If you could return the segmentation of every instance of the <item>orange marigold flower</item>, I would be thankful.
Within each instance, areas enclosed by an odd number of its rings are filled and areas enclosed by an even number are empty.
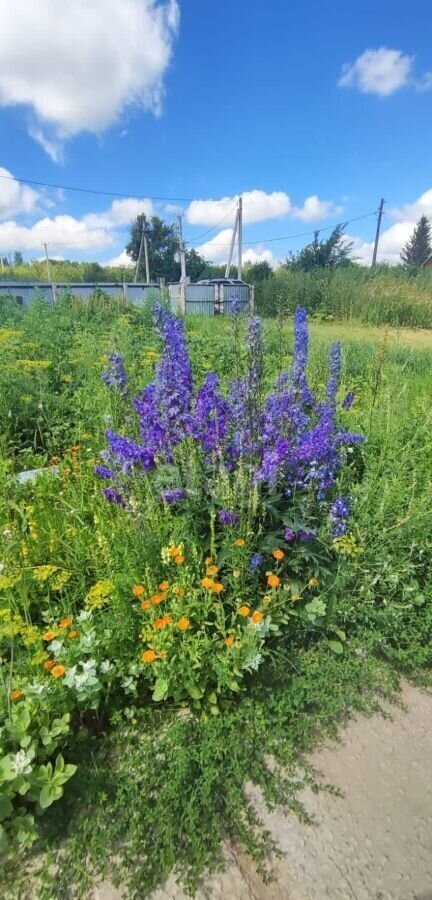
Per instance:
[[[272,555],[275,559],[279,561],[283,559],[285,555],[284,551],[283,551],[280,549],[275,549],[272,553]]]
[[[234,635],[228,635],[225,639],[225,644],[230,647],[233,646],[235,640]]]
[[[270,573],[267,578],[267,582],[269,586],[273,588],[277,588],[280,584],[280,579],[276,574],[272,573]]]
[[[190,621],[187,617],[182,617],[177,623],[178,628],[182,631],[186,631],[189,627],[190,625]]]
[[[207,569],[207,574],[210,575],[216,575],[218,572],[218,567],[215,565],[209,565]]]
[[[258,611],[254,611],[251,617],[251,619],[255,624],[259,623],[264,619],[264,615],[262,612]]]
[[[185,558],[183,555],[179,555],[175,557],[174,562],[179,565],[183,564],[185,560]]]
[[[243,617],[247,617],[249,616],[251,612],[250,607],[246,605],[242,605],[239,609],[238,611],[239,615]]]
[[[181,548],[177,546],[174,546],[170,549],[169,553],[172,558],[174,558],[181,554]]]
[[[238,538],[235,542],[234,546],[241,547],[245,546],[245,540],[241,538]]]
[[[18,690],[20,689],[16,689],[11,691],[10,696],[11,700],[14,702],[18,701],[23,695],[22,691]]]
[[[157,658],[157,654],[152,650],[147,650],[142,654],[141,659],[144,663],[150,663],[154,662]]]
[[[224,585],[221,583],[216,582],[216,583],[213,584],[211,590],[215,593],[219,594],[220,593],[224,590]]]
[[[212,579],[208,577],[204,577],[201,581],[202,586],[206,588],[211,589],[213,588],[214,583],[213,579]]]
[[[292,600],[294,601],[298,601],[301,600],[301,596],[298,594],[293,594],[292,596]]]
[[[177,586],[173,588],[173,593],[179,596],[184,596],[185,592],[185,590],[181,587],[177,587]]]
[[[137,584],[132,588],[132,592],[135,597],[141,597],[145,593],[145,589],[144,588],[141,584]]]
[[[65,673],[66,669],[64,665],[59,664],[59,665],[54,666],[51,671],[51,674],[56,678],[62,677]]]
[[[213,563],[213,557],[209,556],[205,559],[205,563],[207,566]]]
[[[45,632],[43,636],[43,640],[49,642],[55,639],[57,635],[57,634],[54,630],[50,629]]]
[[[48,671],[53,668],[53,667],[55,664],[54,660],[50,659],[47,659],[43,664],[43,668]]]
[[[313,577],[309,580],[308,584],[313,587],[318,585],[318,580],[316,577]]]
[[[76,630],[71,630],[68,634],[68,638],[71,639],[73,639],[77,637],[78,635],[78,631]]]
[[[159,589],[162,591],[167,591],[169,588],[169,582],[165,580],[166,581],[162,581],[159,585]]]
[[[141,607],[143,610],[147,610],[151,608],[152,604],[153,603],[149,600],[145,600],[141,602]]]
[[[165,627],[172,622],[172,618],[170,615],[166,615],[156,620],[155,625],[156,628],[161,629]]]
[[[59,626],[61,629],[65,629],[70,627],[72,623],[72,619],[68,617],[64,618],[60,621]]]
[[[167,596],[165,592],[157,594],[154,594],[151,599],[151,603],[154,605],[157,605],[161,603],[165,600]]]

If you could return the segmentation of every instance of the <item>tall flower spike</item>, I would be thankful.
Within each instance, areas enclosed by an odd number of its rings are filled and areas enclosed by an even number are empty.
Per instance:
[[[293,384],[299,393],[302,400],[306,405],[312,405],[313,401],[313,397],[307,381],[306,371],[308,359],[308,345],[309,337],[308,332],[307,311],[299,306],[296,310],[294,320],[294,348],[293,371]]]

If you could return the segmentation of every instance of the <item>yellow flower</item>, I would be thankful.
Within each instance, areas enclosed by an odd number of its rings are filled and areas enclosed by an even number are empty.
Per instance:
[[[67,617],[62,619],[59,623],[59,628],[64,629],[68,628],[70,627],[72,623],[72,619],[69,617]]]
[[[301,600],[301,596],[298,594],[293,594],[292,597],[292,601],[297,601]]]
[[[52,659],[47,659],[43,664],[43,668],[48,671],[52,669],[54,666],[55,665],[55,661]]]
[[[185,590],[181,587],[175,586],[173,589],[173,593],[179,596],[184,596],[185,592]]]
[[[258,624],[259,623],[264,619],[264,615],[262,612],[258,611],[254,611],[252,614],[251,619],[254,623]]]
[[[206,588],[211,589],[213,588],[214,583],[213,579],[212,579],[208,577],[204,577],[201,581],[202,586]]]
[[[229,647],[233,646],[233,645],[235,641],[234,635],[228,635],[225,639],[225,644]]]
[[[141,608],[144,610],[148,610],[151,608],[152,604],[150,600],[145,600],[141,602]]]
[[[51,587],[55,590],[61,590],[67,584],[71,577],[71,573],[63,570],[52,579],[51,583]]]
[[[209,565],[207,568],[207,575],[216,575],[218,572],[218,567],[215,565]]]
[[[55,678],[59,678],[63,676],[64,675],[66,671],[66,667],[60,664],[55,666],[51,669],[51,673]]]
[[[185,560],[185,557],[181,555],[179,555],[175,557],[174,562],[179,565],[183,564]]]
[[[213,583],[211,590],[215,593],[219,594],[220,593],[224,590],[224,585],[221,583],[215,582],[217,583]]]
[[[280,584],[280,579],[277,575],[273,573],[269,573],[267,579],[267,583],[270,587],[275,588],[277,588]]]
[[[104,604],[109,602],[112,594],[115,588],[115,586],[113,582],[109,580],[101,580],[94,585],[89,591],[84,600],[85,605],[92,609],[96,609],[101,608]]]
[[[213,557],[209,556],[205,559],[205,563],[207,566],[213,563]]]
[[[135,597],[142,597],[145,592],[144,588],[141,584],[137,584],[139,585],[135,585],[132,589],[132,592]]]
[[[240,616],[244,617],[248,617],[251,613],[250,607],[246,605],[243,605],[239,608],[238,612]]]
[[[275,549],[272,553],[273,557],[277,560],[279,561],[283,559],[285,555],[284,551],[283,551],[280,549]]]
[[[162,581],[159,585],[159,589],[162,591],[167,591],[169,588],[169,582],[165,580],[166,581]]]
[[[71,639],[73,639],[77,637],[78,635],[78,631],[76,630],[71,630],[68,634],[68,638]]]
[[[32,572],[33,577],[36,581],[41,582],[45,582],[53,574],[58,571],[58,567],[54,565],[47,565],[43,566],[39,566],[34,568]]]
[[[318,585],[318,580],[316,577],[313,577],[309,580],[308,584],[313,587]]]
[[[190,626],[190,621],[187,617],[182,617],[177,623],[177,627],[182,631],[186,631]]]
[[[55,639],[57,635],[57,632],[51,629],[48,629],[43,635],[43,640],[47,642],[49,642]]]
[[[18,701],[23,695],[22,691],[18,690],[20,689],[16,689],[11,691],[10,696],[11,700],[14,702]]]
[[[263,604],[265,605],[269,605],[271,601],[271,597],[267,595],[266,594],[263,598]]]
[[[144,663],[150,663],[154,662],[157,658],[157,654],[152,650],[147,650],[142,654],[141,658]]]
[[[237,547],[241,547],[245,546],[245,540],[241,538],[239,538],[235,541],[234,545]]]

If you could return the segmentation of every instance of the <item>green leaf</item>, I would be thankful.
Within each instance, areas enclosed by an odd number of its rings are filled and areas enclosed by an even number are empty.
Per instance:
[[[162,701],[167,696],[169,687],[169,682],[165,679],[160,678],[156,681],[152,697],[152,699],[156,702]]]
[[[340,629],[334,629],[335,633],[343,643],[344,642],[346,641],[346,635],[344,631]]]
[[[12,814],[13,810],[13,806],[9,798],[5,797],[0,797],[0,821],[3,820]]]
[[[39,804],[42,809],[46,809],[54,802],[62,797],[63,793],[63,787],[51,783],[44,786],[41,791],[39,797]]]
[[[341,655],[343,652],[343,644],[338,641],[337,641],[332,640],[328,642],[329,649],[330,648],[334,654]]]
[[[200,700],[204,695],[204,690],[201,688],[193,684],[194,683],[187,682],[185,685],[189,695],[195,700]]]
[[[8,843],[8,839],[7,834],[3,826],[1,824],[0,827],[0,852],[2,852],[6,850]]]
[[[217,704],[217,696],[215,692],[211,692],[208,698],[210,703],[213,704]]]

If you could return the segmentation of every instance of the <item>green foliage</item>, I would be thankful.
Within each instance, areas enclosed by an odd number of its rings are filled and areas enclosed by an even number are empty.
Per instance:
[[[402,262],[406,265],[419,268],[427,261],[432,254],[431,225],[429,220],[426,215],[422,215],[415,227],[412,235],[405,245],[400,254]]]
[[[350,257],[353,247],[353,243],[346,240],[344,232],[345,226],[341,224],[335,227],[328,238],[319,240],[319,231],[315,232],[313,241],[295,254],[291,253],[286,262],[286,267],[295,271],[308,272],[318,269],[333,269],[339,266],[350,264]]]
[[[324,386],[328,346],[335,337],[343,338],[345,387],[355,385],[356,402],[344,415],[345,426],[369,437],[362,454],[356,454],[340,488],[353,496],[352,530],[330,548],[336,559],[329,569],[327,557],[305,561],[285,578],[294,590],[265,593],[246,573],[247,543],[236,547],[233,533],[226,547],[201,545],[199,521],[179,523],[155,506],[149,533],[129,525],[103,502],[93,470],[109,415],[114,428],[121,422],[121,400],[107,394],[99,379],[107,352],[114,346],[124,354],[134,391],[151,381],[159,350],[149,331],[149,311],[123,307],[103,298],[86,305],[64,298],[54,310],[42,303],[23,311],[5,303],[1,305],[0,522],[2,545],[0,580],[1,709],[0,732],[0,851],[5,899],[30,895],[45,900],[88,897],[97,876],[112,873],[130,897],[144,897],[172,871],[193,891],[204,869],[220,863],[222,839],[242,842],[262,872],[271,842],[260,826],[245,785],[258,784],[269,804],[284,803],[303,816],[300,790],[315,779],[301,759],[317,741],[333,734],[350,709],[367,710],[396,685],[398,671],[430,683],[432,610],[432,442],[432,347],[429,333],[382,333],[355,322],[316,322],[312,327],[311,384]],[[187,321],[188,340],[198,381],[214,366],[226,384],[244,365],[233,323],[195,318]],[[319,289],[354,313],[369,290],[371,309],[408,284],[405,272],[351,270],[335,272]],[[244,603],[270,614],[275,630],[265,636],[265,665],[244,667],[239,652],[263,652],[245,620],[219,621],[218,595],[200,584],[210,565],[218,565],[225,596],[239,586],[230,616]],[[148,644],[141,633],[164,614],[168,596],[175,622],[184,616],[194,623],[203,612],[208,626],[158,630],[156,650],[173,654],[172,668],[146,669],[140,658]],[[292,352],[292,322],[285,316],[266,322],[265,385],[270,384],[282,364],[288,367]],[[317,289],[316,276],[285,271],[266,282],[287,292]],[[24,485],[15,480],[17,470],[46,467],[46,475]],[[263,549],[274,572],[273,538],[266,522]],[[159,549],[183,543],[185,562],[180,564]],[[48,360],[51,365],[27,372],[17,360]],[[143,610],[142,602],[165,590],[167,599]],[[426,292],[426,273],[410,281],[416,293]],[[52,675],[54,658],[64,660],[65,673]],[[27,391],[35,397],[34,406],[20,399]],[[36,879],[30,887],[22,882],[30,870]],[[318,585],[307,583],[318,566]],[[172,588],[187,588],[187,601]],[[202,565],[207,552],[216,562]],[[178,700],[165,701],[178,688]],[[28,848],[39,835],[34,854]],[[223,642],[232,634],[234,646]]]
[[[156,215],[149,219],[144,214],[139,214],[131,226],[131,238],[125,250],[134,262],[138,260],[143,228],[147,234],[150,277],[151,282],[161,278],[168,282],[178,282],[181,274],[180,263],[175,259],[178,252],[178,238],[175,227],[166,223]],[[195,280],[202,276],[206,266],[206,262],[195,249],[186,251],[186,267],[188,276]],[[145,264],[144,251],[142,253],[138,275],[140,280],[145,280]]]

